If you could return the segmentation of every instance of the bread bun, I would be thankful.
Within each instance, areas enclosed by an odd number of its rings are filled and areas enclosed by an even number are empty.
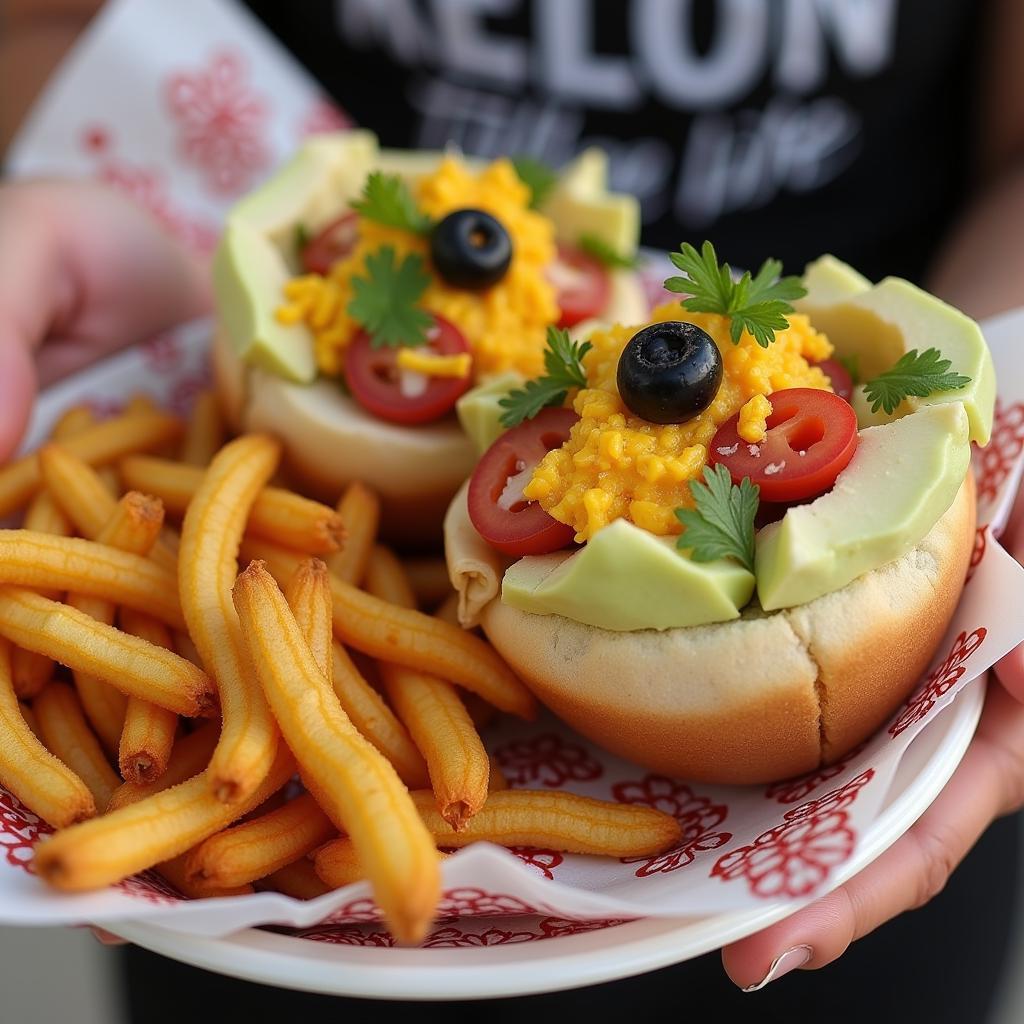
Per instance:
[[[535,693],[554,713],[600,746],[661,774],[701,781],[728,784],[764,783],[800,774],[837,760],[878,729],[909,695],[927,667],[950,622],[963,586],[975,530],[974,482],[969,474],[952,505],[917,546],[901,557],[806,605],[768,614],[755,607],[733,622],[663,631],[613,632],[584,625],[560,616],[531,614],[509,607],[495,597],[480,613],[487,637]]]

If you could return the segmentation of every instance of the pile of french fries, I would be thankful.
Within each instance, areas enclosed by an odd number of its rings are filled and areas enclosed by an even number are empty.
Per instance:
[[[353,483],[333,509],[271,483],[279,466],[280,445],[267,435],[245,435],[227,443],[214,397],[205,395],[186,424],[137,398],[117,417],[97,423],[86,407],[67,411],[42,449],[0,469],[0,518],[23,509],[23,528],[0,530],[0,783],[58,831],[38,844],[33,867],[42,880],[65,892],[99,888],[152,867],[188,898],[218,897],[271,889],[304,900],[366,878],[396,939],[411,944],[422,938],[436,914],[443,851],[480,841],[617,857],[651,856],[676,844],[681,833],[675,818],[647,808],[598,801],[569,793],[509,790],[488,755],[478,730],[497,711],[531,718],[535,701],[486,641],[457,627],[443,561],[403,562],[377,542],[378,502],[369,489]]]

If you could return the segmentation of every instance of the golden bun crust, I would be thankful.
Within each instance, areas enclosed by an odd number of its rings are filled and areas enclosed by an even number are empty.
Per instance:
[[[728,784],[766,783],[806,772],[838,759],[877,730],[909,695],[929,663],[957,606],[973,544],[976,509],[973,480],[969,474],[952,505],[914,550],[805,606],[768,614],[752,608],[735,622],[663,631],[611,632],[552,615],[532,615],[493,600],[482,612],[482,624],[492,644],[554,713],[599,745],[653,771],[694,780]]]

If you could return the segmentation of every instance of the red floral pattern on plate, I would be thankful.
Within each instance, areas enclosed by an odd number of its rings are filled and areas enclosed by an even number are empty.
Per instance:
[[[180,893],[164,879],[152,871],[147,871],[123,880],[111,887],[131,897],[141,899],[153,904],[174,904],[184,900]]]
[[[866,741],[850,751],[845,757],[831,765],[826,766],[805,775],[774,783],[766,787],[765,798],[783,804],[791,804],[804,800],[821,785],[843,773],[849,765],[862,753],[866,746]]]
[[[512,741],[497,748],[494,754],[510,785],[521,786],[539,783],[551,788],[560,787],[570,781],[589,781],[601,778],[604,768],[583,746],[554,733],[546,733],[535,737]]]
[[[232,197],[249,189],[256,173],[264,169],[271,159],[264,137],[269,110],[266,100],[254,90],[249,80],[245,56],[232,50],[224,50],[213,55],[204,67],[195,70],[178,72],[168,77],[164,90],[167,106],[178,127],[178,151],[183,160],[200,171],[206,188],[214,195]]]
[[[523,847],[516,847],[509,850],[514,854],[524,863],[539,870],[548,879],[554,879],[554,869],[564,862],[564,855],[557,851]]]
[[[31,873],[32,848],[40,837],[53,831],[47,823],[29,809],[15,796],[4,789],[0,787],[0,852],[9,865],[21,868]]]
[[[319,927],[298,932],[295,937],[333,944],[388,948],[396,946],[396,940],[389,932],[378,930],[365,930],[358,926],[354,925],[349,927],[339,926]]]
[[[678,820],[682,829],[682,839],[676,847],[655,857],[624,858],[621,863],[642,865],[635,872],[637,878],[672,872],[691,864],[699,854],[720,848],[731,840],[732,833],[716,830],[725,820],[728,814],[727,805],[714,803],[709,799],[695,794],[688,785],[657,775],[648,775],[639,782],[621,782],[614,785],[612,791],[613,797],[620,802],[643,805],[671,814]]]
[[[856,838],[847,809],[874,776],[874,769],[869,769],[849,783],[821,798],[787,811],[781,824],[762,833],[754,842],[731,851],[718,860],[710,874],[725,881],[745,879],[751,894],[767,899],[807,897],[824,883],[833,870],[848,859],[854,850]]]
[[[438,905],[436,917],[440,920],[456,919],[462,917],[530,916],[541,913],[542,909],[511,895],[494,893],[476,887],[464,887],[445,891]],[[372,898],[363,896],[352,901],[333,912],[321,922],[320,926],[336,924],[373,923],[382,920],[382,914]]]
[[[965,580],[970,581],[985,555],[987,548],[987,544],[988,524],[976,527],[975,540]]]
[[[947,657],[927,677],[910,698],[902,711],[887,730],[894,739],[908,728],[926,717],[941,698],[962,678],[966,670],[964,663],[984,642],[988,631],[983,627],[978,627],[969,634],[965,631],[958,635]]]
[[[448,926],[432,932],[421,944],[426,948],[450,948],[481,947],[533,941],[538,937],[534,932],[516,931],[497,928],[490,928],[483,932],[466,931],[456,926]]]
[[[977,470],[977,495],[979,502],[994,502],[1000,488],[1011,471],[1016,460],[1024,449],[1024,403],[1018,402],[1005,406],[997,399],[995,409],[992,437],[984,448],[974,448]]]

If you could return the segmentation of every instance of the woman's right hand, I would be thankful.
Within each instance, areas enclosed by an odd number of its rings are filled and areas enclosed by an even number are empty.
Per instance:
[[[69,374],[101,356],[208,311],[211,304],[208,271],[143,210],[109,188],[95,183],[32,181],[0,185],[0,463],[18,447],[38,388]]]

